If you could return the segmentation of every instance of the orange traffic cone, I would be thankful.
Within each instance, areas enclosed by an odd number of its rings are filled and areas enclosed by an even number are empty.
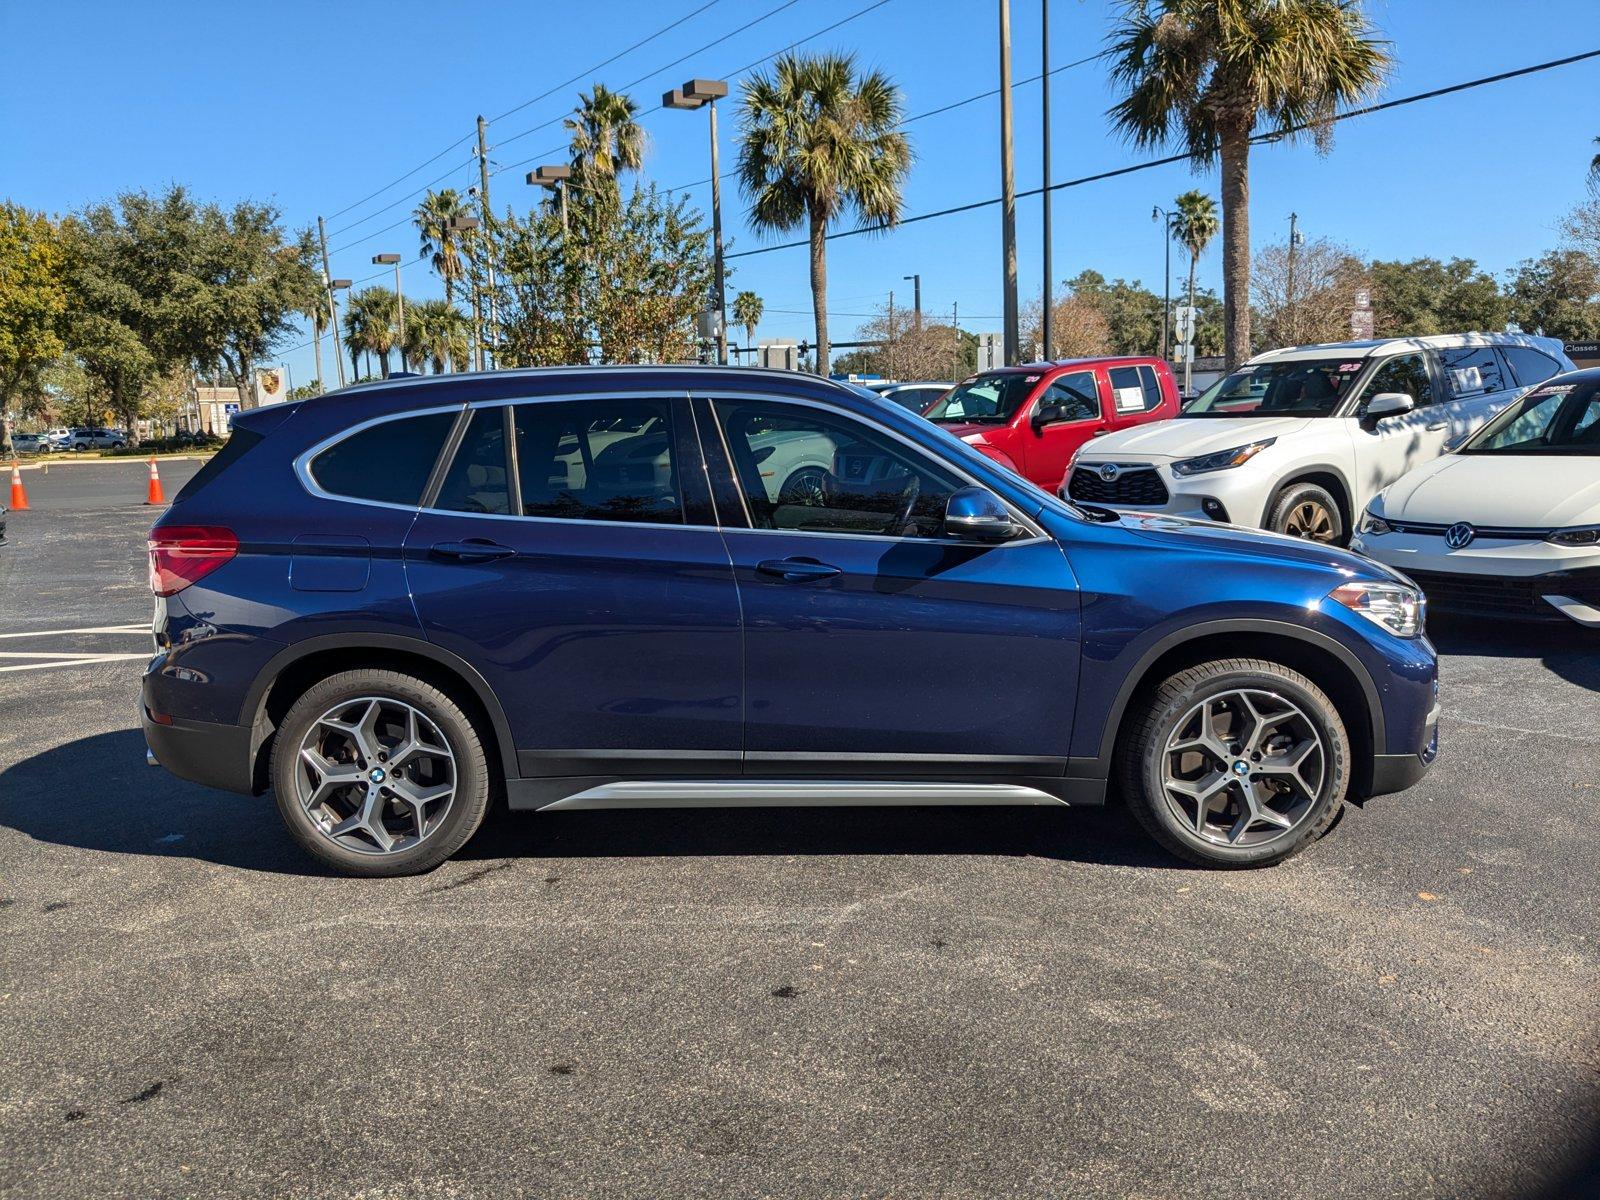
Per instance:
[[[161,505],[166,503],[157,467],[156,459],[152,456],[148,461],[149,473],[146,504],[151,505]]]
[[[30,509],[21,477],[19,463],[14,459],[12,466],[10,486],[10,508],[14,511],[24,511]]]

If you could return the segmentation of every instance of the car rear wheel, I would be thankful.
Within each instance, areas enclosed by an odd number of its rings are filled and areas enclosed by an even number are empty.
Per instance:
[[[823,487],[825,474],[823,468],[811,466],[798,469],[789,476],[779,491],[779,503],[791,505],[822,506],[825,502]]]
[[[398,876],[430,871],[458,851],[479,827],[489,802],[491,773],[482,737],[455,700],[430,684],[398,671],[359,669],[336,674],[314,685],[292,705],[276,735],[270,771],[279,812],[297,842],[315,858],[345,873],[366,876]]]
[[[1344,725],[1332,702],[1312,681],[1283,665],[1265,660],[1234,659],[1209,662],[1177,673],[1135,702],[1118,749],[1117,775],[1125,802],[1141,825],[1165,848],[1192,864],[1221,867],[1271,866],[1298,852],[1327,829],[1342,804],[1350,773],[1350,746]]]
[[[1279,494],[1271,509],[1266,527],[1274,532],[1328,544],[1344,544],[1347,534],[1337,501],[1326,489],[1313,483],[1292,484]]]

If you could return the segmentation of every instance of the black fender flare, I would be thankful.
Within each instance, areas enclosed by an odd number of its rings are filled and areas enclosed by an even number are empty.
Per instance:
[[[423,639],[387,633],[364,633],[359,635],[337,634],[316,635],[293,643],[274,655],[257,675],[245,697],[241,717],[251,731],[250,754],[254,762],[266,737],[266,698],[284,670],[298,662],[324,652],[395,651],[426,659],[457,676],[469,687],[491,721],[505,778],[513,780],[519,777],[513,737],[502,706],[489,684],[475,668],[458,656]]]
[[[1334,638],[1296,623],[1262,618],[1238,618],[1208,621],[1174,630],[1147,647],[1136,663],[1126,674],[1107,716],[1101,737],[1098,758],[1084,766],[1100,777],[1109,778],[1117,735],[1128,706],[1153,664],[1163,656],[1189,642],[1221,634],[1265,634],[1292,639],[1329,654],[1343,664],[1357,681],[1365,699],[1374,754],[1386,753],[1386,730],[1380,692],[1366,667],[1352,651]]]

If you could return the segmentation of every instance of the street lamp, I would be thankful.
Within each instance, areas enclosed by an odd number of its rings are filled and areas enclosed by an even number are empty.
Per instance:
[[[914,327],[920,333],[922,322],[922,311],[920,273],[902,276],[904,281],[912,281],[914,285]]]
[[[720,206],[719,155],[715,101],[730,94],[726,81],[695,78],[688,81],[680,88],[671,90],[663,95],[662,106],[669,109],[693,110],[703,106],[708,109],[709,119],[714,253],[714,280],[715,302],[719,318],[717,325],[718,363],[726,365],[728,360],[726,328],[725,279]]]
[[[1168,358],[1168,335],[1170,324],[1170,252],[1172,240],[1172,224],[1178,215],[1155,204],[1152,211],[1152,220],[1162,222],[1164,236],[1165,262],[1163,304],[1163,318],[1160,338],[1161,356],[1164,360]]]
[[[482,315],[482,306],[476,276],[472,280],[472,296],[474,335],[473,359],[475,369],[483,370]],[[445,224],[447,230],[459,233],[466,233],[478,229],[481,223],[479,218],[465,215],[449,217]]]
[[[568,210],[566,188],[572,173],[571,167],[566,165],[547,164],[539,167],[525,176],[528,185],[541,186],[552,190],[558,193],[563,235],[568,232]]]
[[[401,280],[401,269],[402,255],[395,253],[382,253],[373,256],[371,262],[376,265],[393,265],[396,286],[398,325],[398,336],[402,358],[402,369],[406,367],[405,313]]]
[[[351,279],[328,279],[325,284],[333,324],[331,328],[335,361],[341,387],[345,386],[346,382],[343,359],[340,349],[337,303],[335,293],[339,290],[348,290],[352,285]]]

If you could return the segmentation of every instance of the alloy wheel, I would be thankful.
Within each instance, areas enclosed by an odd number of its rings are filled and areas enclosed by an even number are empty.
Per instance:
[[[1315,500],[1307,500],[1294,506],[1287,516],[1283,532],[1287,535],[1325,543],[1333,542],[1337,536],[1334,518],[1325,505]]]
[[[422,710],[391,697],[368,696],[341,701],[317,719],[303,738],[297,756],[295,775],[298,802],[321,834],[344,849],[371,855],[389,855],[412,849],[443,826],[456,796],[457,780],[455,756],[439,726]]]
[[[1222,846],[1259,846],[1291,835],[1315,808],[1330,766],[1322,733],[1299,706],[1277,693],[1260,689],[1237,689],[1207,698],[1194,705],[1174,727],[1161,757],[1162,798],[1175,819],[1196,838]]]

